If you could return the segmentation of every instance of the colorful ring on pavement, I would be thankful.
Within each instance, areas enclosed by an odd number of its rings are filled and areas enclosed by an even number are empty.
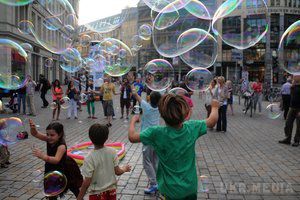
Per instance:
[[[72,147],[67,150],[67,155],[71,157],[75,160],[78,165],[82,165],[85,157],[85,156],[89,153],[85,153],[86,155],[81,155],[83,154],[82,150],[93,149],[94,149],[94,144],[93,146],[92,142],[86,142],[74,146]],[[114,142],[116,143],[111,143],[105,144],[105,146],[114,148],[115,149],[116,149],[118,157],[120,160],[124,158],[125,154],[125,144],[120,142]]]

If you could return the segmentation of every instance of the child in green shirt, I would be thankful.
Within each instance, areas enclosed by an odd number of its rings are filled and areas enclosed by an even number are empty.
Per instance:
[[[188,117],[191,111],[189,106],[183,97],[172,94],[167,94],[159,101],[159,111],[167,126],[157,126],[151,127],[139,133],[135,131],[135,123],[139,122],[139,116],[133,116],[131,120],[128,135],[130,142],[134,143],[141,142],[145,145],[149,145],[153,147],[158,156],[159,160],[157,174],[158,190],[165,196],[167,200],[172,199],[197,199],[197,192],[198,182],[196,170],[195,147],[195,143],[198,138],[206,133],[207,127],[214,127],[218,119],[218,115],[219,101],[213,100],[211,104],[212,111],[209,117],[205,120],[195,120],[185,121]]]

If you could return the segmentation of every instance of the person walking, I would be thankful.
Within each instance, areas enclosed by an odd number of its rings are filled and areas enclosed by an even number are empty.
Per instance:
[[[226,83],[226,85],[228,89],[228,100],[227,102],[230,107],[231,113],[231,115],[234,115],[233,108],[233,84],[231,80],[227,80]]]
[[[18,113],[20,116],[21,112],[21,103],[22,101],[23,113],[25,116],[26,114],[26,84],[25,86],[17,90],[17,94],[18,106]]]
[[[61,105],[61,101],[63,93],[63,91],[61,87],[60,81],[57,79],[53,82],[52,89],[52,94],[53,102],[56,104],[53,110],[53,116],[52,120],[54,121],[55,119],[55,115],[57,109],[57,113],[56,120],[59,120]]]
[[[225,78],[222,76],[221,76],[217,78],[219,86],[218,87],[218,99],[220,103],[219,112],[219,116],[217,124],[217,132],[223,131],[221,132],[225,133],[227,130],[227,116],[226,111],[227,113],[227,107],[228,91],[227,87],[225,83]]]
[[[261,114],[262,108],[262,91],[263,89],[261,81],[258,79],[256,79],[256,83],[255,81],[252,86],[254,93],[254,112],[256,112],[256,109],[258,103],[259,114],[260,112]]]
[[[284,120],[286,120],[290,105],[291,97],[291,89],[292,83],[291,85],[292,79],[291,77],[288,77],[286,83],[283,84],[281,88],[282,104],[282,108],[284,112]]]
[[[284,130],[286,138],[282,140],[279,141],[279,143],[288,145],[291,144],[292,133],[293,131],[293,125],[296,118],[296,123],[297,129],[296,127],[296,132],[292,146],[296,147],[299,146],[300,138],[300,77],[299,75],[293,77],[293,81],[292,85],[290,89],[291,95],[290,107],[288,112]]]
[[[43,76],[45,75],[40,74],[39,78],[40,88],[41,95],[40,96],[43,102],[43,104],[42,108],[47,108],[49,104],[49,103],[46,98],[47,91],[51,88],[50,82]]]
[[[74,81],[72,80],[70,80],[68,84],[68,88],[67,89],[66,94],[70,100],[70,106],[68,108],[68,115],[67,119],[70,119],[72,115],[72,112],[74,117],[76,119],[78,119],[77,110],[77,104],[79,92],[78,91],[75,87],[74,85]]]
[[[34,102],[34,96],[35,88],[37,85],[35,81],[34,81],[30,75],[27,75],[26,93],[27,94],[26,96],[26,100],[29,112],[28,114],[32,116],[36,116],[36,112]]]

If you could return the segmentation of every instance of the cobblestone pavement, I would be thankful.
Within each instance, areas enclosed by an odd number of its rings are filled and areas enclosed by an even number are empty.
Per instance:
[[[232,117],[228,112],[228,130],[225,134],[211,131],[197,141],[196,150],[198,175],[207,175],[209,192],[202,194],[199,188],[198,199],[268,199],[272,200],[281,199],[300,199],[300,148],[278,144],[278,140],[284,137],[283,131],[284,123],[283,119],[269,120],[265,109],[261,115],[257,114],[252,118],[242,113],[242,107],[235,102],[235,113]],[[11,165],[6,169],[0,169],[0,199],[40,199],[44,197],[40,187],[35,183],[37,174],[42,173],[44,162],[32,156],[31,147],[34,144],[45,151],[46,144],[31,137],[9,147],[11,154]],[[143,189],[149,184],[142,165],[142,144],[131,144],[128,140],[127,136],[128,122],[120,119],[119,97],[115,97],[114,104],[117,115],[117,119],[113,121],[108,142],[124,142],[126,146],[126,155],[121,164],[129,163],[133,167],[131,172],[118,177],[118,199],[156,199],[156,197],[143,195]],[[79,120],[66,120],[66,111],[62,111],[60,121],[65,125],[66,140],[69,147],[82,142],[88,141],[88,128],[95,122],[105,123],[102,107],[99,101],[95,103],[97,120],[87,119],[86,107],[83,105],[83,110],[79,115]],[[40,130],[44,131],[46,126],[51,120],[51,109],[41,109],[41,101],[37,93],[35,100],[38,111],[38,116],[31,118],[40,126]],[[206,114],[202,100],[194,95],[194,104],[193,119],[203,119]],[[28,130],[28,116],[20,116],[25,123],[25,129]],[[64,199],[75,199],[75,197],[69,192]],[[1,114],[1,117],[14,116]]]

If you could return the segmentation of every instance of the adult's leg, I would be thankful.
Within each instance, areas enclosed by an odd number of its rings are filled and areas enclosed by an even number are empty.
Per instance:
[[[262,97],[264,96],[261,94],[263,93],[259,94],[258,99],[258,105],[259,107],[258,106],[259,109],[260,114],[262,110]]]
[[[31,101],[30,96],[32,95],[26,95],[26,100],[29,114],[33,114],[31,106]]]
[[[91,116],[91,102],[89,100],[87,103],[87,111],[90,118]]]
[[[293,128],[294,121],[296,117],[296,109],[292,108],[290,108],[288,114],[287,119],[285,125],[284,131],[285,131],[286,140],[289,141],[291,140]]]
[[[92,113],[93,118],[95,114],[95,109],[94,102],[93,100],[91,103]]]
[[[150,186],[157,185],[156,176],[156,162],[157,158],[153,158],[153,154],[154,150],[149,146],[145,145],[143,145],[143,166],[147,175],[148,178],[150,182]],[[154,160],[154,164],[153,162]]]
[[[297,143],[299,143],[300,141],[300,109],[297,109],[296,114],[296,124],[297,128],[296,129],[296,133],[294,138],[294,142]]]
[[[121,113],[121,118],[125,117],[124,116],[124,110],[125,105],[124,101],[126,100],[120,99]]]
[[[218,110],[219,118],[218,117],[217,128],[216,130],[218,131],[221,131],[221,120],[222,122],[220,115],[221,117],[221,109],[222,105]]]
[[[21,112],[20,108],[21,110],[21,95],[19,94],[17,95],[18,107],[18,111],[19,115]]]
[[[70,99],[70,106],[68,108],[68,120],[71,116],[73,108],[73,104],[72,103],[73,99]]]
[[[57,114],[56,120],[59,120],[60,113],[61,107],[60,103],[58,103]]]
[[[34,95],[29,95],[29,99],[30,103],[31,114],[36,115],[36,111],[34,101]]]
[[[253,106],[254,112],[256,112],[256,108],[258,103],[259,95],[256,93],[254,93],[254,95],[253,99],[254,97],[253,102],[254,105]]]
[[[23,114],[26,114],[26,94],[23,94],[22,97],[22,102],[23,110]]]
[[[223,105],[222,108],[222,131],[226,132],[227,130],[227,105]]]
[[[76,102],[73,98],[71,101],[72,101],[71,104],[72,102],[72,106],[74,114],[75,117],[78,118],[77,103],[77,100]]]

